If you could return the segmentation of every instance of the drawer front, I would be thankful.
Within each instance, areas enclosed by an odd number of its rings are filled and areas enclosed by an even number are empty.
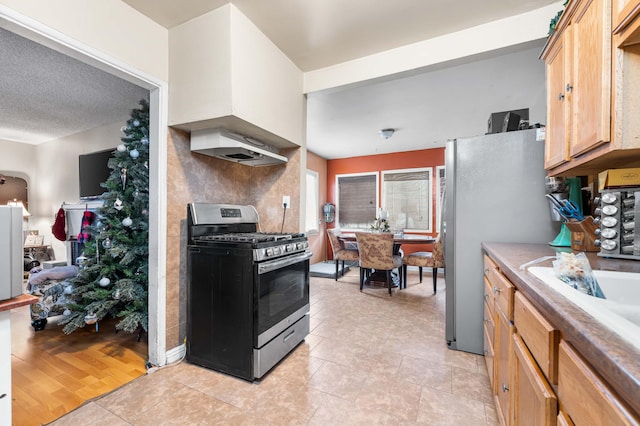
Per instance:
[[[515,288],[512,283],[497,270],[492,270],[489,274],[489,280],[493,287],[493,291],[495,299],[496,306],[500,307],[509,320],[513,322],[513,304]]]
[[[559,347],[558,380],[558,398],[563,410],[576,425],[586,424],[612,425],[634,425],[640,423],[640,419],[634,416],[625,404],[574,350],[567,342],[561,340]]]
[[[537,363],[547,379],[553,384],[557,384],[557,353],[560,336],[560,332],[547,322],[539,312],[520,292],[516,292],[514,298],[514,322],[517,332],[522,338]]]
[[[488,256],[484,254],[483,258],[484,266],[484,273],[487,277],[490,270],[497,270],[498,268],[497,264]]]

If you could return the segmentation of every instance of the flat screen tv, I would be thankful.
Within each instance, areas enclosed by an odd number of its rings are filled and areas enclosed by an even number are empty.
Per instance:
[[[106,182],[111,172],[108,166],[108,161],[112,156],[114,149],[109,149],[87,154],[79,155],[79,191],[80,199],[86,200],[100,197],[106,190],[99,185]]]

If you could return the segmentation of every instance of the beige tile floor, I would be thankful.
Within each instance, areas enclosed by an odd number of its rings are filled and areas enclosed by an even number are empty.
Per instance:
[[[386,288],[367,288],[360,294],[358,286],[358,268],[354,268],[337,282],[332,279],[311,278],[311,334],[259,383],[250,383],[184,362],[163,368],[152,374],[141,377],[109,394],[88,403],[53,423],[58,426],[67,425],[334,425],[497,425],[494,403],[491,397],[484,357],[448,349],[445,342],[444,319],[445,292],[444,279],[439,278],[437,295],[432,294],[431,276],[427,273],[421,285],[416,272],[409,271],[408,288],[388,296]]]

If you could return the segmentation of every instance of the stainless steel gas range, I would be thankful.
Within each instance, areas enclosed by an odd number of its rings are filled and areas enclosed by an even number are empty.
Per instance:
[[[190,203],[187,207],[188,243],[187,252],[188,297],[187,334],[187,361],[251,381],[260,378],[301,342],[309,332],[309,261],[311,254],[306,236],[301,233],[258,233],[259,219],[256,209],[250,206],[202,203]]]

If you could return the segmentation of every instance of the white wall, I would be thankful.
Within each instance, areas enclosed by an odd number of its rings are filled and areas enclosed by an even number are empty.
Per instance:
[[[232,4],[229,4],[170,29],[170,68],[171,80],[169,106],[169,125],[179,125],[204,121],[227,116],[234,116],[299,146],[304,146],[304,97],[302,91],[302,72]]]
[[[121,121],[39,145],[31,145],[0,140],[0,150],[3,154],[0,158],[0,172],[27,178],[30,216],[28,223],[29,229],[37,229],[40,235],[45,235],[45,244],[52,245],[57,259],[66,259],[66,249],[64,243],[54,238],[51,233],[51,228],[55,219],[55,215],[63,202],[70,203],[79,203],[78,155],[117,147],[120,142],[121,133],[120,129],[128,117],[126,113]]]
[[[147,74],[163,81],[168,81],[168,33],[166,29],[119,0],[102,0],[98,1],[66,0],[47,1],[33,0],[0,0],[0,26],[7,27],[7,22],[2,22],[3,14],[9,21],[14,13],[26,16],[82,43],[106,54],[123,63],[128,64]],[[20,28],[12,25],[9,30],[20,33]]]
[[[32,145],[8,141],[0,139],[0,173],[23,178],[27,181],[28,187],[28,196],[31,197],[31,189],[29,186],[35,175],[36,169],[33,159],[36,154],[36,147]]]

